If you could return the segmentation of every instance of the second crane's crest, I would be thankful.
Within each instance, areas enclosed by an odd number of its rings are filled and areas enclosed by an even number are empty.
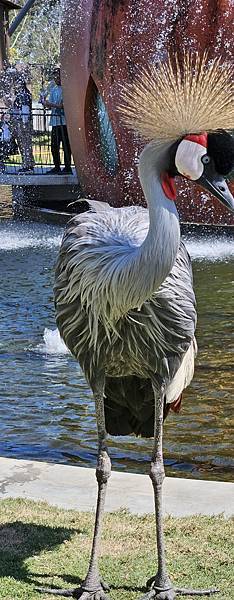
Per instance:
[[[182,64],[178,58],[170,59],[158,67],[152,66],[145,69],[138,75],[133,83],[125,86],[122,92],[122,101],[119,109],[126,125],[137,132],[144,138],[148,140],[168,141],[178,139],[189,133],[196,133],[216,131],[221,129],[228,130],[233,129],[234,117],[234,88],[232,78],[232,69],[230,65],[222,65],[219,58],[208,62],[206,52],[202,57],[197,54],[193,55],[189,53],[184,55]]]

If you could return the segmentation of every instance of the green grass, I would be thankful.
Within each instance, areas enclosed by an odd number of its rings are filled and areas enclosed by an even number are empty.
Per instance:
[[[0,600],[52,600],[53,596],[46,594],[39,594],[36,590],[36,586],[73,587],[86,575],[95,514],[63,510],[51,507],[45,503],[37,503],[21,500],[5,500],[0,503]],[[234,597],[234,592],[230,589],[233,570],[232,552],[233,522],[220,517],[197,517],[178,519],[169,517],[165,521],[165,532],[169,572],[176,586],[211,587],[220,587],[221,593],[214,597],[218,600],[229,600]],[[111,514],[106,514],[102,542],[100,569],[104,579],[110,584],[110,600],[135,600],[140,598],[143,593],[146,580],[154,574],[156,568],[155,555],[155,528],[153,516],[136,517],[124,511]]]

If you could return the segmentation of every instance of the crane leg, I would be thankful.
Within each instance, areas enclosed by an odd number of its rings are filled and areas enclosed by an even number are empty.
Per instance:
[[[166,569],[165,548],[163,528],[162,490],[162,487],[165,476],[163,458],[162,442],[163,436],[163,419],[164,393],[163,388],[159,394],[158,388],[152,384],[154,389],[155,403],[154,443],[150,471],[150,476],[153,486],[155,502],[156,533],[157,543],[158,569],[155,577],[149,582],[153,584],[150,590],[142,599],[147,600],[152,598],[158,598],[161,600],[173,600],[176,595]]]
[[[192,596],[199,595],[207,596],[220,591],[218,589],[202,590],[174,589],[168,574],[166,566],[165,550],[165,546],[163,528],[162,486],[165,477],[162,442],[163,438],[163,418],[164,396],[164,391],[162,388],[160,395],[157,387],[153,385],[155,400],[155,415],[154,438],[154,444],[150,472],[150,476],[153,485],[155,502],[156,534],[157,540],[158,569],[156,575],[147,582],[147,587],[151,588],[140,600],[173,600],[177,595],[188,595]]]
[[[65,590],[56,590],[41,588],[40,591],[53,594],[58,596],[71,597],[82,600],[108,600],[108,596],[104,593],[110,589],[107,584],[102,581],[99,574],[98,561],[98,557],[102,524],[107,486],[107,483],[111,473],[111,462],[107,451],[106,440],[107,435],[105,425],[104,402],[104,379],[98,383],[93,388],[95,402],[98,437],[98,454],[96,471],[96,475],[98,486],[98,493],[94,533],[90,561],[87,575],[80,588]]]
[[[89,567],[87,575],[82,585],[84,592],[90,595],[84,595],[84,600],[89,599],[96,600],[107,600],[107,597],[104,592],[108,590],[108,586],[101,581],[98,566],[98,556],[102,523],[105,501],[108,480],[111,474],[111,463],[106,444],[106,437],[107,437],[105,425],[104,402],[104,384],[94,393],[95,401],[98,436],[98,456],[96,472],[96,476],[98,484],[98,494],[96,514],[94,533]],[[83,595],[78,597],[83,599]]]

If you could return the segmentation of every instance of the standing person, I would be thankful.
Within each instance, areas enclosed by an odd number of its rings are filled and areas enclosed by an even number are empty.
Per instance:
[[[33,131],[32,122],[32,96],[27,86],[25,81],[21,76],[16,83],[14,89],[15,97],[10,111],[11,115],[11,131],[13,136],[16,140],[22,157],[22,167],[19,173],[32,173],[34,168],[34,162],[32,146],[32,135]]]
[[[41,101],[44,106],[52,110],[51,111],[50,125],[52,126],[51,139],[51,148],[54,164],[54,168],[46,172],[46,174],[60,174],[58,173],[68,174],[72,173],[71,164],[71,150],[68,135],[64,111],[63,104],[63,100],[61,82],[60,69],[56,68],[53,72],[54,85],[51,87],[48,99],[42,97]],[[60,144],[62,143],[64,154],[65,167],[61,172],[60,149]]]

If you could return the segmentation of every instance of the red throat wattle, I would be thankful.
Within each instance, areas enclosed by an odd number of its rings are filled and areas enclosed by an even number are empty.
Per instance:
[[[163,172],[161,176],[161,182],[163,190],[167,198],[174,201],[176,198],[176,188],[174,180],[174,178],[169,176],[170,175],[166,172]]]

